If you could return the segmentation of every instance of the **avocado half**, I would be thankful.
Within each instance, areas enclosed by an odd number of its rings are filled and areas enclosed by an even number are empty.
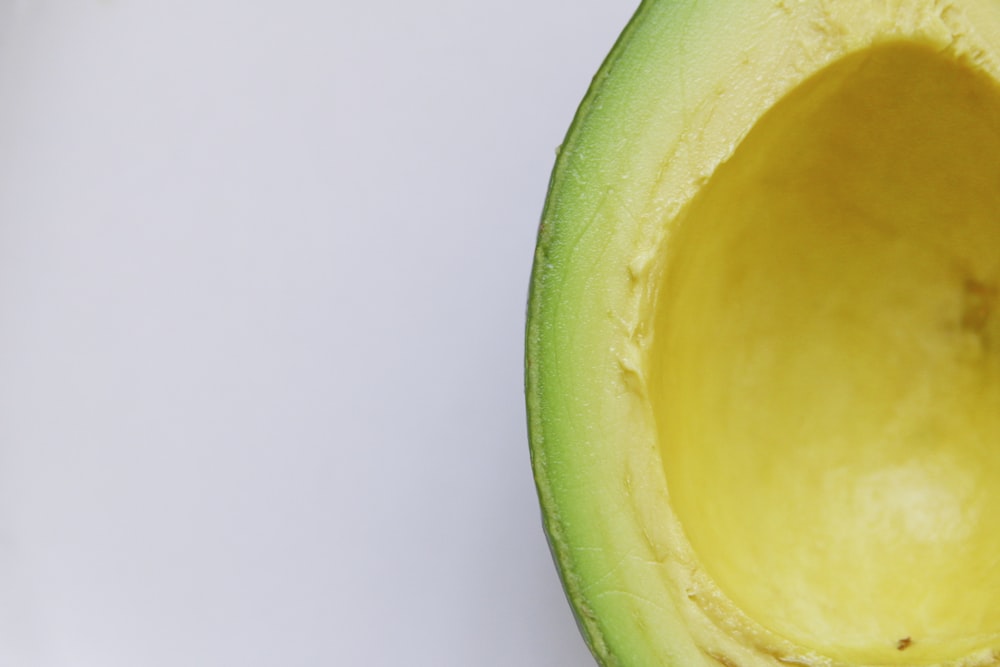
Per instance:
[[[538,237],[527,323],[527,400],[533,466],[546,529],[568,595],[593,654],[605,666],[990,665],[1000,662],[1000,3],[996,0],[646,0],[597,75],[559,152]]]

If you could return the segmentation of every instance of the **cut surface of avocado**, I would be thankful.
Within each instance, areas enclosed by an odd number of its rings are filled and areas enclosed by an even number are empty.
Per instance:
[[[528,316],[526,382],[533,465],[546,528],[569,597],[594,655],[607,666],[906,665],[993,665],[1000,659],[1000,367],[1000,2],[645,1],[596,78],[560,151],[539,235]]]

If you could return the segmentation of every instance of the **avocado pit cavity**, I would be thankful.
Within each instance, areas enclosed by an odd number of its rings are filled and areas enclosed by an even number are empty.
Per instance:
[[[1000,90],[994,80],[963,62],[917,42],[883,43],[840,59],[799,85],[765,114],[684,211],[672,236],[656,302],[650,393],[670,501],[699,562],[724,595],[753,622],[778,636],[838,662],[858,664],[929,664],[958,660],[1000,641],[1000,312]]]

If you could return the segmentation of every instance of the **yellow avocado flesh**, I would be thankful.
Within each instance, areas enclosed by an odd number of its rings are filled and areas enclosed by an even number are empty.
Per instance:
[[[859,664],[944,662],[997,643],[1000,627],[1000,93],[992,78],[921,43],[891,42],[848,55],[799,85],[766,113],[680,215],[658,288],[650,363],[650,396],[671,505],[704,570],[738,609],[770,632],[832,659]]]

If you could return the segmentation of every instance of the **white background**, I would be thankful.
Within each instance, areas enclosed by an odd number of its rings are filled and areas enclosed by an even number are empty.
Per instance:
[[[522,399],[522,330],[535,229],[557,146],[593,74],[637,3],[629,0],[507,0],[500,2],[293,0],[0,0],[0,666],[117,667],[394,665],[532,667],[592,665],[560,590],[542,533],[528,459]]]

